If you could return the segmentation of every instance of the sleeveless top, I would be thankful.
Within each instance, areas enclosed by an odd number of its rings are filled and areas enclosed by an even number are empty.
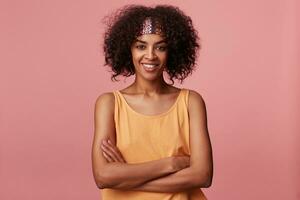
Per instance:
[[[189,130],[188,101],[189,89],[182,88],[179,93],[175,102],[166,112],[156,115],[147,115],[139,113],[130,107],[123,95],[117,90],[113,92],[115,99],[115,105],[114,116],[116,131],[116,146],[118,147],[127,163],[137,163],[150,161],[172,156],[177,156],[190,155],[189,136]],[[102,200],[207,200],[200,188],[198,189],[175,193],[164,193],[124,190],[120,190],[107,188],[101,190],[102,196]]]

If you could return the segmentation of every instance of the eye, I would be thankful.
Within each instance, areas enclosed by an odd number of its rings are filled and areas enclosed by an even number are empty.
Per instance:
[[[145,45],[141,44],[137,45],[136,44],[136,48],[142,50],[143,50],[147,47]]]
[[[166,51],[167,49],[167,47],[165,46],[157,46],[156,49],[160,51]]]

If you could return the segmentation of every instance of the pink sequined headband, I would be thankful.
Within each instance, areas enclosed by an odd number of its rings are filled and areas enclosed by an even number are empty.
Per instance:
[[[140,30],[140,35],[149,34],[162,34],[162,29],[161,25],[158,21],[154,21],[150,18],[148,18],[150,17],[146,18],[144,22],[143,23],[141,32]]]

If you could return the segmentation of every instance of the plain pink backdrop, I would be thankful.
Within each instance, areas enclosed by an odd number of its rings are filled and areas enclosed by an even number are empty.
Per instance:
[[[91,148],[93,133],[93,112],[95,100],[101,93],[122,88],[131,83],[132,78],[116,83],[111,82],[108,68],[103,67],[102,41],[103,27],[101,19],[115,9],[128,3],[138,3],[142,1],[106,1],[60,0],[44,1],[30,0],[24,1],[0,0],[0,68],[0,200],[31,200],[100,199],[100,194],[93,180],[91,164]],[[300,158],[299,137],[300,67],[299,51],[300,37],[300,2],[296,0],[231,0],[191,1],[172,0],[167,1],[147,1],[146,5],[161,3],[178,6],[192,18],[201,39],[202,48],[196,71],[181,85],[176,82],[176,86],[197,90],[205,98],[208,114],[208,124],[214,152],[214,176],[213,185],[204,191],[209,199],[251,200],[255,199],[290,200],[300,199]]]

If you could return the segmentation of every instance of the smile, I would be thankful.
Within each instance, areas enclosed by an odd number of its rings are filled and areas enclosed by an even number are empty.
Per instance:
[[[143,66],[146,71],[153,71],[160,65],[156,64],[150,64],[142,63]]]

